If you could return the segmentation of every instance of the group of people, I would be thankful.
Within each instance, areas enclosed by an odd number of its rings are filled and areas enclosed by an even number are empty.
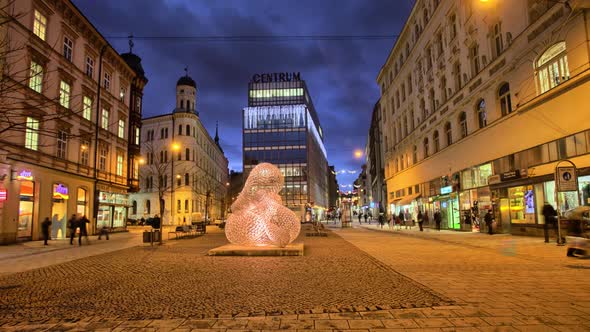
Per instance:
[[[353,211],[353,214],[358,216],[359,225],[360,223],[361,225],[362,221],[363,216],[364,218],[365,223],[371,224],[371,222],[373,218],[371,210],[366,209],[363,214],[363,212],[362,210],[357,213],[356,211]]]
[[[85,215],[73,214],[68,221],[67,226],[70,232],[70,245],[74,245],[74,239],[78,231],[78,235],[79,233],[78,243],[81,247],[82,243],[82,237],[86,238],[87,243],[89,243],[87,230],[87,226],[90,222],[88,218]],[[48,245],[48,241],[50,238],[50,227],[52,223],[51,219],[47,216],[41,224],[41,229],[44,241],[44,245]],[[100,230],[98,238],[100,240],[103,235],[105,235],[107,240],[109,239],[108,228],[104,225]]]

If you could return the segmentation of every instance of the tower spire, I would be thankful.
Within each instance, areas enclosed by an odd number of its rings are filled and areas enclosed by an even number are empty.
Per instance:
[[[133,39],[133,35],[131,34],[128,36],[129,40],[128,42],[129,46],[129,53],[132,53],[132,50],[134,46]]]
[[[219,145],[218,127],[218,121],[216,121],[216,128],[215,137],[214,139],[216,144]]]

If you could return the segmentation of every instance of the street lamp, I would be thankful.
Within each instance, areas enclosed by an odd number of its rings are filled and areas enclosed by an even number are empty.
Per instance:
[[[359,149],[356,149],[354,152],[354,158],[358,159],[362,158],[363,154],[363,151]]]
[[[172,158],[171,163],[171,205],[170,203],[171,211],[171,222],[173,225],[174,221],[174,209],[176,208],[175,204],[174,193],[174,184],[175,180],[174,175],[174,165],[175,157],[176,157],[174,152],[176,152],[180,151],[180,144],[173,142],[171,146],[171,148],[173,152],[171,158]],[[177,178],[181,176],[177,175]]]

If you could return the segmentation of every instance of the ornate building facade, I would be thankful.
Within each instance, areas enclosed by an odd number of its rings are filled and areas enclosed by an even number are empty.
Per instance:
[[[143,87],[147,82],[141,67],[141,59],[131,52],[123,55],[118,54],[86,17],[68,0],[24,0],[20,1],[1,1],[3,18],[1,45],[2,80],[0,89],[0,243],[39,239],[41,235],[40,224],[46,217],[52,219],[51,238],[67,237],[66,220],[73,214],[85,215],[91,220],[90,233],[103,225],[114,228],[126,227],[129,190],[137,180],[137,161],[133,151],[138,151]]]
[[[224,219],[227,202],[227,192],[229,185],[228,162],[220,145],[217,128],[214,139],[210,136],[200,119],[199,114],[196,110],[197,100],[197,87],[195,81],[187,75],[178,80],[176,87],[176,105],[172,113],[165,114],[143,119],[141,155],[143,156],[143,164],[140,168],[140,190],[131,196],[131,219],[147,219],[158,214],[162,219],[164,225],[181,225],[185,223],[198,222],[207,219],[211,221]]]
[[[477,219],[490,209],[495,214],[498,231],[516,234],[536,234],[541,231],[544,220],[540,212],[545,200],[562,211],[581,204],[589,205],[590,188],[590,115],[584,102],[590,92],[588,1],[494,0],[487,1],[455,0],[418,0],[377,78],[381,91],[381,111],[385,157],[385,174],[388,192],[387,202],[394,213],[403,210],[415,215],[420,209],[431,215],[437,210],[442,213],[443,227],[451,229],[481,231],[486,228],[475,223],[466,224],[463,215],[473,213]],[[560,193],[555,201],[554,171],[557,162],[568,158],[578,166],[579,191]]]

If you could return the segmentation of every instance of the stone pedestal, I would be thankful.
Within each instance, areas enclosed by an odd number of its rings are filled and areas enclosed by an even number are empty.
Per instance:
[[[283,248],[268,246],[244,246],[229,244],[209,250],[208,253],[209,256],[304,256],[304,243],[292,243]]]

